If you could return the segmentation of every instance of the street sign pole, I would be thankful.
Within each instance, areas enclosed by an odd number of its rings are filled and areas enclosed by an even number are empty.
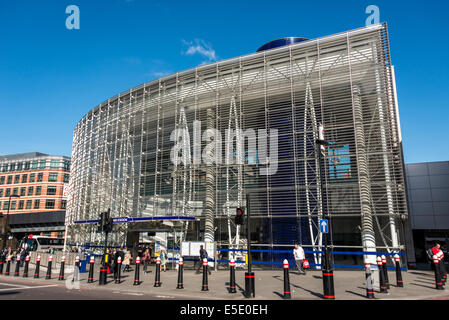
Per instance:
[[[246,195],[246,205],[247,217],[247,221],[246,225],[247,225],[246,231],[247,237],[247,247],[248,267],[248,271],[245,275],[245,294],[246,298],[250,298],[251,296],[255,297],[255,281],[254,274],[251,270],[252,263],[251,252],[251,241],[250,230],[251,224],[250,226],[251,221],[250,204],[250,196],[248,192]]]
[[[331,230],[330,218],[324,204],[324,182],[323,178],[325,173],[325,165],[322,153],[325,153],[325,147],[329,144],[324,138],[324,127],[320,124],[319,133],[319,138],[316,142],[318,147],[318,158],[320,178],[321,194],[321,206],[323,217],[327,222],[327,233],[322,233],[323,237],[324,249],[324,261],[322,261],[323,295],[325,299],[335,299],[334,287],[333,274],[333,269],[330,251],[330,247],[329,238]],[[320,225],[320,229],[322,228]]]

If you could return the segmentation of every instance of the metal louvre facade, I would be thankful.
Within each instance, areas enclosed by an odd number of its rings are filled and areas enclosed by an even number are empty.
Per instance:
[[[78,243],[95,243],[94,225],[74,222],[98,219],[99,213],[110,208],[113,217],[143,218],[148,217],[196,217],[196,222],[183,222],[181,239],[204,239],[217,242],[218,246],[237,248],[245,243],[246,236],[233,223],[236,206],[246,206],[245,193],[251,192],[252,241],[256,247],[277,248],[298,242],[311,250],[319,250],[322,243],[317,221],[322,217],[321,201],[331,217],[334,247],[360,251],[373,251],[377,248],[399,251],[404,249],[402,221],[407,214],[400,132],[386,24],[372,26],[198,67],[150,82],[111,98],[91,111],[81,119],[74,131],[72,161],[67,221],[71,241]],[[190,150],[194,151],[195,121],[201,121],[201,133],[208,129],[215,129],[222,133],[222,143],[226,140],[228,130],[277,130],[277,154],[276,173],[269,175],[261,174],[261,169],[270,165],[250,158],[251,149],[248,140],[236,138],[232,145],[237,151],[239,142],[244,153],[232,152],[234,158],[243,157],[244,162],[206,164],[189,162],[175,164],[170,160],[174,143],[172,135],[175,129],[187,129]],[[324,125],[326,138],[330,142],[320,171],[315,142],[320,124]],[[118,224],[112,243],[123,244],[129,224]],[[275,254],[261,253],[260,260],[275,260]],[[202,140],[200,152],[208,145]],[[319,182],[322,177],[324,182],[323,191]]]

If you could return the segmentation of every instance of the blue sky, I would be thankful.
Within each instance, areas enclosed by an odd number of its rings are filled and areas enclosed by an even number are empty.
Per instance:
[[[259,1],[160,1],[134,0],[39,0],[12,1],[0,0],[0,118],[0,155],[36,151],[53,154],[70,155],[74,127],[81,117],[91,109],[111,96],[163,75],[187,69],[205,62],[230,58],[254,52],[264,43],[277,38],[287,36],[319,37],[364,26],[367,15],[364,10],[369,4],[380,7],[380,20],[388,22],[392,61],[395,66],[405,158],[406,163],[449,160],[448,124],[449,116],[449,3],[441,1]],[[73,4],[80,8],[80,30],[66,29],[66,7]]]

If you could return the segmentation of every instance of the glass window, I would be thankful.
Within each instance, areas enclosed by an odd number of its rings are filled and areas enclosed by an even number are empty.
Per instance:
[[[0,198],[3,197],[3,189],[0,189]]]
[[[1,176],[0,179],[0,185],[3,185],[5,182],[5,176]]]
[[[6,210],[10,209],[9,208],[9,201],[5,201],[3,205],[3,209]]]
[[[26,203],[26,209],[31,209],[32,204],[32,200],[27,200]]]
[[[58,173],[50,173],[49,176],[48,181],[51,182],[57,182],[58,177]]]
[[[28,174],[27,176],[27,174],[23,174],[22,177],[22,183],[27,183]]]
[[[38,173],[37,180],[37,182],[42,182],[43,180],[43,173]]]
[[[12,163],[11,165],[10,163],[10,171],[13,171],[11,172],[15,171],[16,165],[16,163]]]
[[[48,186],[47,189],[47,195],[56,195],[57,187],[55,186]]]
[[[0,171],[4,172],[7,172],[8,165],[7,164],[3,164],[2,166],[2,170]]]
[[[35,181],[35,174],[33,173],[31,174],[30,175],[29,182],[32,183],[36,182]]]
[[[26,192],[26,187],[22,187],[20,190],[20,196],[25,196]]]
[[[30,168],[34,169],[37,169],[38,167],[38,161],[33,161],[32,163],[32,167]]]
[[[18,188],[14,188],[13,191],[13,195],[18,195]]]
[[[62,200],[61,203],[61,209],[66,209],[67,201],[66,200]]]
[[[10,175],[9,175],[7,179],[7,184],[12,184],[12,177],[14,176]]]
[[[24,200],[20,200],[19,203],[19,207],[18,208],[19,210],[23,210],[24,206]]]
[[[46,160],[43,160],[39,161],[39,169],[45,169],[46,164]]]
[[[64,178],[63,182],[66,183],[70,182],[69,181],[69,179],[70,175],[68,174],[64,174]]]
[[[55,205],[55,200],[49,199],[47,200],[46,201],[45,208],[48,209],[54,209]]]
[[[64,161],[64,171],[70,171],[70,161]]]
[[[24,168],[25,170],[29,170],[30,168],[30,162],[28,161],[29,162],[25,162],[25,167]]]
[[[41,195],[41,191],[42,187],[41,186],[37,186],[36,189],[36,194],[34,195],[38,196]]]
[[[11,210],[16,210],[16,201],[12,201],[11,204]]]
[[[22,171],[23,169],[23,163],[21,162],[17,164],[17,171]]]
[[[37,198],[34,202],[34,209],[39,209],[40,205],[40,200],[38,199]]]
[[[14,179],[14,183],[17,184],[20,182],[20,175],[15,175]]]
[[[10,188],[6,188],[8,189],[5,189],[5,197],[9,197],[10,195]]]
[[[52,169],[59,169],[60,167],[60,160],[51,160],[50,167]]]
[[[28,196],[32,196],[33,195],[34,187],[32,187],[32,186],[28,188]]]

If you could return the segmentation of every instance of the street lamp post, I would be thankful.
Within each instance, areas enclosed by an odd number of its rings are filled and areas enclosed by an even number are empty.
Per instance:
[[[15,194],[11,194],[9,197],[7,214],[6,217],[6,221],[5,221],[3,237],[2,246],[2,250],[4,250],[6,246],[7,230],[7,228],[9,224],[9,214],[11,206],[11,198],[20,198],[20,196]]]
[[[325,299],[335,299],[334,286],[332,261],[330,253],[330,241],[331,227],[330,218],[324,204],[324,185],[323,178],[325,171],[325,162],[323,157],[325,152],[325,148],[329,145],[329,142],[324,139],[324,127],[320,123],[319,130],[319,137],[316,141],[318,148],[318,164],[320,176],[321,196],[321,206],[323,218],[328,221],[328,228],[327,233],[323,233],[324,251],[324,258],[322,262],[323,288],[323,295]]]

